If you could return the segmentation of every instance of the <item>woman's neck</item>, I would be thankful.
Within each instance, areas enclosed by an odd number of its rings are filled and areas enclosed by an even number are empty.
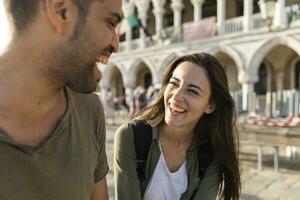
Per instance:
[[[191,128],[190,130],[186,128],[180,127],[173,127],[165,124],[159,127],[159,135],[160,139],[166,140],[176,145],[187,145],[191,144],[193,137],[193,131]]]

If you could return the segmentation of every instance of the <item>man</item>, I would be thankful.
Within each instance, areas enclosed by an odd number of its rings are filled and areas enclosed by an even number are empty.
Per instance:
[[[105,177],[108,171],[108,166],[105,151],[105,128],[103,110],[98,98],[90,93],[94,91],[102,73],[97,68],[96,62],[107,63],[110,55],[118,50],[118,40],[115,29],[121,18],[121,0],[4,0],[13,30],[12,41],[6,50],[0,57],[0,200],[67,200],[108,199],[107,185]]]

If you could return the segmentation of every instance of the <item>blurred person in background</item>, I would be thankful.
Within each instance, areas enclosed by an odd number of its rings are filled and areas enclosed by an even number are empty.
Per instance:
[[[134,91],[133,106],[133,111],[132,115],[133,115],[139,112],[146,107],[148,101],[147,97],[146,93],[147,95],[147,90],[143,87],[142,86],[138,86]]]

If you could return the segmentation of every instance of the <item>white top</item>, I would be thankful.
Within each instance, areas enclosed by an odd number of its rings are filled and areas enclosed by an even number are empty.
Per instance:
[[[144,200],[179,200],[182,194],[186,191],[187,187],[187,178],[186,161],[182,164],[178,171],[171,173],[167,166],[162,152],[159,159],[159,160],[152,177],[151,178],[148,185],[144,196]]]

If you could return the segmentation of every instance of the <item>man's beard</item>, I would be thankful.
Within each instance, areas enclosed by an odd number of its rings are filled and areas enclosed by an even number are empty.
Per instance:
[[[87,31],[82,30],[81,34],[75,39],[70,40],[63,44],[61,44],[54,48],[51,55],[49,64],[48,69],[47,77],[54,83],[58,83],[62,86],[68,86],[73,90],[77,92],[84,93],[90,93],[96,90],[97,83],[93,75],[93,70],[95,66],[96,60],[96,56],[100,51],[96,49],[95,43],[91,41],[91,37],[87,36]]]

